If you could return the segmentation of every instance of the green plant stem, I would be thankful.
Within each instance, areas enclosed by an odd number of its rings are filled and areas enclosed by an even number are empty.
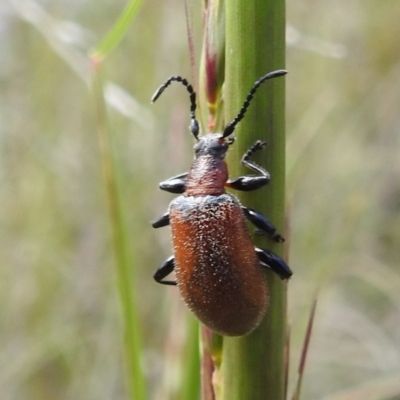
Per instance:
[[[115,167],[113,161],[111,140],[108,125],[107,114],[98,64],[92,71],[92,84],[96,108],[97,126],[103,174],[106,189],[112,232],[112,240],[116,261],[116,273],[117,287],[121,304],[124,328],[124,356],[126,364],[126,380],[131,400],[147,400],[145,382],[141,366],[141,343],[139,329],[139,322],[134,301],[131,269],[132,265],[132,257],[129,250],[129,237],[127,233],[126,221],[120,202]]]
[[[185,352],[183,359],[183,368],[184,368],[182,381],[180,388],[179,394],[176,400],[185,400],[189,399],[198,400],[200,391],[200,381],[199,370],[200,366],[199,343],[199,322],[191,315],[188,320],[188,336]]]
[[[285,6],[283,0],[226,0],[226,64],[224,98],[225,104],[225,121],[229,122],[238,112],[249,90],[258,78],[270,71],[284,68],[285,52]],[[260,326],[249,335],[238,338],[224,337],[221,371],[222,387],[221,395],[217,400],[283,400],[285,396],[285,372],[286,312],[286,286],[276,275],[267,272],[269,295],[269,304],[267,314]],[[254,158],[271,173],[272,179],[269,186],[253,193],[239,195],[242,202],[247,206],[253,207],[265,214],[276,226],[279,232],[283,232],[284,224],[284,187],[285,167],[284,149],[285,145],[284,128],[284,78],[278,78],[264,84],[257,93],[243,121],[239,124],[235,133],[237,141],[230,151],[230,177],[250,173],[240,167],[241,156],[258,139],[267,140],[267,148]],[[259,246],[267,248],[282,256],[283,246],[263,238],[257,240]]]

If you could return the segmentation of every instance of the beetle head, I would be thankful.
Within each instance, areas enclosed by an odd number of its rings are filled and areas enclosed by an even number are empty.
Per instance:
[[[203,156],[211,156],[220,159],[224,159],[226,155],[228,148],[234,141],[234,137],[230,137],[227,141],[221,133],[209,133],[198,138],[198,141],[194,147],[195,153],[196,158]]]

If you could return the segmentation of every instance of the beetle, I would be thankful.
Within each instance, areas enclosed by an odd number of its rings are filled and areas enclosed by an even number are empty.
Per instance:
[[[285,261],[271,251],[254,246],[247,224],[247,219],[261,232],[269,235],[277,242],[284,242],[283,237],[277,233],[273,224],[264,216],[256,210],[243,206],[235,196],[226,192],[225,187],[241,191],[253,191],[265,185],[271,180],[269,173],[251,160],[251,156],[265,146],[265,142],[256,141],[242,157],[241,163],[258,175],[254,176],[241,176],[233,180],[229,179],[227,166],[224,160],[229,147],[234,143],[233,133],[237,124],[243,119],[256,91],[264,81],[287,74],[287,70],[276,70],[265,75],[255,82],[236,117],[226,125],[221,133],[209,133],[199,137],[199,125],[195,115],[196,107],[196,94],[189,82],[180,76],[171,77],[157,89],[152,98],[153,104],[172,82],[178,82],[185,86],[190,96],[190,131],[197,142],[194,148],[195,158],[189,172],[180,174],[160,183],[160,189],[176,194],[182,194],[170,202],[168,211],[152,223],[154,229],[170,225],[172,233],[173,254],[157,270],[154,275],[155,282],[166,285],[177,285],[184,301],[201,322],[217,333],[228,336],[239,336],[247,334],[257,327],[265,314],[268,300],[264,269],[268,268],[284,279],[289,279],[292,273]],[[176,276],[176,281],[164,279],[174,271]]]

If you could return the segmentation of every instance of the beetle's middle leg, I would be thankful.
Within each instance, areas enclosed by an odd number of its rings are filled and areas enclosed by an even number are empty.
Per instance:
[[[163,279],[166,277],[174,270],[175,266],[174,256],[170,256],[167,260],[166,259],[157,270],[153,276],[156,282],[166,285],[177,285],[177,281],[164,281]]]
[[[170,256],[167,260],[165,260],[157,270],[154,275],[155,281],[161,284],[170,285],[177,285],[177,281],[164,281],[163,279],[166,277],[174,270],[175,266],[174,256]],[[152,223],[153,228],[158,228],[166,226],[170,224],[169,212],[166,212],[160,217]]]
[[[253,209],[243,206],[241,206],[243,212],[246,218],[258,228],[262,233],[266,233],[270,235],[275,242],[281,243],[285,241],[285,240],[280,234],[276,233],[276,228],[264,215],[257,211]]]

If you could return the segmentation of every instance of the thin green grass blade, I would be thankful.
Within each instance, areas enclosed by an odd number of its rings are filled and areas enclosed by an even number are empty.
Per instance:
[[[131,0],[127,5],[114,25],[111,29],[101,41],[94,47],[90,53],[90,56],[95,59],[100,61],[106,58],[114,48],[118,45],[125,35],[132,21],[136,15],[140,7],[144,0]]]
[[[140,325],[133,293],[132,270],[133,263],[129,245],[129,237],[125,223],[126,218],[121,205],[117,177],[117,173],[112,150],[112,142],[108,125],[107,114],[99,68],[97,64],[92,70],[92,85],[96,110],[97,127],[103,175],[108,203],[112,234],[112,239],[116,260],[116,277],[118,293],[119,294],[124,326],[124,355],[126,366],[126,382],[131,400],[147,400],[145,380],[141,365],[141,350]]]

